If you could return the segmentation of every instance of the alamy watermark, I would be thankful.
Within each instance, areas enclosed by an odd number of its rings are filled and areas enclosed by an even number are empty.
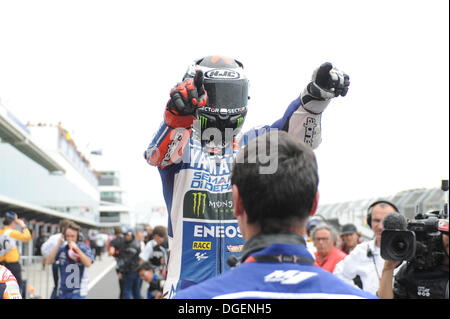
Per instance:
[[[151,148],[147,151],[147,160],[155,158],[160,159],[160,165],[165,166],[172,164],[184,163],[197,168],[201,167],[207,167],[211,172],[216,172],[216,166],[220,166],[221,172],[227,165],[229,172],[234,161],[240,164],[245,163],[249,163],[258,165],[260,174],[272,174],[276,172],[278,168],[278,134],[270,134],[278,129],[260,130],[254,129],[239,137],[235,140],[240,130],[239,129],[225,128],[224,132],[217,128],[213,127],[202,129],[200,120],[195,120],[193,127],[194,140],[198,141],[198,145],[188,148],[191,133],[188,129],[182,128],[178,128],[171,130],[169,138],[170,142],[165,153],[162,155],[157,147]],[[222,151],[229,146],[235,151],[225,153]],[[236,149],[240,150],[238,153]]]

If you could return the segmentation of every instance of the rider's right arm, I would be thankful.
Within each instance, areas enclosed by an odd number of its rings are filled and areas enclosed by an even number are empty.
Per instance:
[[[162,168],[175,163],[181,158],[186,145],[188,144],[192,128],[173,128],[169,126],[164,121],[153,138],[152,141],[147,149],[144,153],[144,157],[148,164]]]
[[[144,153],[144,157],[149,164],[155,166],[162,168],[175,163],[180,159],[186,146],[189,142],[193,124],[195,119],[195,111],[197,107],[205,106],[207,101],[207,94],[203,87],[203,73],[198,71],[193,79],[188,79],[181,83],[171,90],[170,97],[165,110],[164,117],[164,121],[157,132],[154,136],[148,148]]]

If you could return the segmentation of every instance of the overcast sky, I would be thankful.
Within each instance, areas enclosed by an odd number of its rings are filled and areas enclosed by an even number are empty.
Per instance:
[[[22,121],[62,123],[72,134],[79,148],[102,148],[106,159],[122,171],[123,183],[131,206],[147,201],[163,205],[162,189],[157,169],[147,165],[142,156],[161,120],[171,87],[180,80],[190,61],[203,56],[219,54],[233,57],[243,62],[250,81],[250,105],[244,129],[263,124],[270,124],[281,116],[290,102],[297,97],[309,80],[314,69],[327,60],[350,75],[351,85],[347,97],[335,99],[326,110],[322,118],[323,141],[316,153],[319,164],[321,204],[390,195],[409,188],[438,187],[449,172],[449,2],[440,0],[418,1],[299,1],[224,1],[204,0],[200,1],[66,0],[42,1],[0,0],[0,96],[2,103]]]

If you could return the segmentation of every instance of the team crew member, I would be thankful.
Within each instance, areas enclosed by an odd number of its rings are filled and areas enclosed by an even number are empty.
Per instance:
[[[384,260],[381,256],[381,237],[383,229],[383,219],[391,213],[398,212],[398,208],[391,202],[384,200],[379,200],[371,204],[368,209],[367,222],[373,231],[374,235],[373,240],[364,242],[358,245],[341,261],[336,265],[333,274],[346,281],[361,286],[360,288],[375,295],[379,287],[384,264]]]
[[[26,226],[23,220],[17,218],[17,215],[13,212],[6,212],[3,223],[4,227],[0,231],[0,263],[7,267],[15,277],[19,286],[21,293],[23,292],[21,270],[20,259],[20,255],[17,241],[27,242],[31,240],[31,234],[29,230]],[[23,233],[15,229],[17,224],[23,229]]]
[[[89,267],[93,262],[95,257],[91,249],[83,242],[79,240],[80,227],[76,224],[71,222],[64,231],[64,238],[60,237],[57,245],[50,253],[48,257],[48,262],[52,264],[56,262],[58,263],[59,276],[59,283],[57,293],[57,299],[85,299],[87,295],[87,287],[88,285],[86,267]]]
[[[48,261],[48,256],[53,249],[57,246],[60,238],[64,238],[64,234],[65,230],[71,221],[67,219],[62,219],[59,224],[59,232],[50,236],[41,246],[41,252],[44,259],[45,263],[50,264]],[[56,299],[59,276],[58,271],[58,266],[56,263],[52,265],[52,272],[54,284],[54,287],[51,294],[50,299]]]
[[[19,286],[16,279],[12,273],[4,266],[0,264],[0,299],[22,299],[20,292]]]
[[[372,295],[344,282],[325,270],[314,265],[314,260],[307,249],[304,238],[308,216],[314,213],[318,204],[318,181],[317,163],[313,152],[310,147],[301,142],[297,142],[284,132],[272,131],[270,133],[260,136],[238,154],[232,172],[232,178],[234,206],[234,214],[237,218],[243,236],[246,240],[240,266],[197,285],[178,292],[174,298],[190,299],[194,298],[203,299],[209,298],[228,299],[248,298],[307,299],[319,298],[324,299],[377,298]],[[259,169],[266,164],[267,158],[258,149],[259,142],[273,144],[278,148],[269,154],[269,161],[275,161],[279,164],[274,174],[261,174]]]
[[[178,290],[203,281],[229,269],[228,258],[240,256],[244,241],[233,213],[233,204],[230,177],[231,164],[240,147],[244,146],[251,139],[272,129],[286,131],[300,141],[304,141],[315,149],[321,143],[321,115],[333,97],[346,95],[349,84],[348,76],[334,68],[330,63],[325,63],[314,72],[312,79],[300,96],[289,105],[282,118],[272,124],[252,130],[243,135],[239,135],[247,113],[248,91],[248,81],[241,62],[226,57],[210,56],[195,61],[188,69],[182,82],[171,91],[164,115],[164,121],[154,137],[144,155],[149,164],[158,167],[162,179],[163,191],[169,215],[168,226],[169,248],[171,254],[168,266],[168,275],[164,288],[164,295],[169,298]]]

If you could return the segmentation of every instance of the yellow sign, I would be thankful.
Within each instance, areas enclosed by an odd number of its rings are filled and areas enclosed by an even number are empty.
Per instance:
[[[193,244],[192,249],[197,250],[211,250],[211,242],[194,241]]]

